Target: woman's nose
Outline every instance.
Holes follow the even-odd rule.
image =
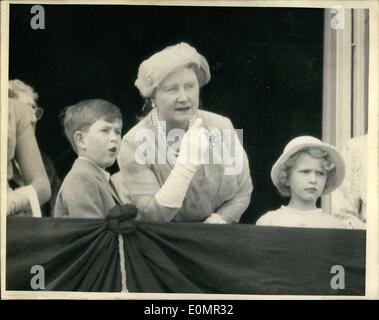
[[[187,101],[188,99],[188,95],[185,89],[184,88],[180,88],[179,90],[178,101],[179,102]]]

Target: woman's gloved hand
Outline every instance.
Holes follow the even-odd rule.
[[[7,209],[6,214],[8,215],[26,211],[31,208],[30,207],[29,200],[27,196],[23,193],[23,189],[22,188],[14,190],[8,192],[7,197]]]
[[[219,214],[215,213],[212,213],[204,222],[204,223],[215,224],[227,224],[227,223]]]
[[[179,154],[177,160],[177,164],[180,164],[192,170],[196,170],[199,165],[206,163],[209,156],[209,154],[207,158],[207,153],[209,150],[209,139],[206,130],[203,128],[201,126],[203,120],[201,118],[197,118],[194,122],[190,129],[186,132],[182,139]]]
[[[197,118],[191,127],[182,138],[180,151],[174,167],[161,189],[156,193],[155,198],[159,205],[170,208],[181,208],[183,202],[191,181],[199,166],[207,160],[205,152],[208,152],[209,142],[205,129],[200,127],[202,122],[202,118]]]

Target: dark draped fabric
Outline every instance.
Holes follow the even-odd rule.
[[[118,235],[122,235],[124,242],[125,265],[128,291],[133,292],[249,294],[342,295],[365,295],[365,232],[357,230],[308,229],[296,228],[262,227],[247,225],[215,225],[196,223],[153,223],[134,221],[136,211],[114,208],[106,219],[80,219],[7,217],[7,241],[6,284],[7,290],[31,290],[32,266],[39,265],[45,269],[45,290],[103,292],[121,292],[120,257]],[[345,289],[332,289],[331,282],[334,275],[330,270],[335,265],[343,266]]]

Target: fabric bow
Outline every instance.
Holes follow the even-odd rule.
[[[115,232],[119,234],[130,234],[135,232],[135,219],[139,210],[133,205],[127,204],[121,206],[117,205],[108,211],[106,218],[106,228]]]

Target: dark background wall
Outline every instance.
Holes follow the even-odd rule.
[[[31,5],[11,5],[10,16],[10,48],[9,75],[10,79],[18,78],[32,85],[40,95],[39,103],[45,110],[44,116],[38,124],[37,137],[41,149],[48,154],[56,166],[59,176],[63,178],[72,165],[75,156],[63,135],[58,114],[66,106],[87,98],[101,98],[109,100],[121,108],[124,116],[124,132],[132,127],[141,108],[142,101],[134,84],[139,64],[153,53],[169,45],[182,41],[190,43],[209,60],[212,77],[211,82],[201,90],[201,96],[204,109],[228,116],[237,128],[244,129],[244,146],[249,156],[254,186],[251,204],[241,222],[253,222],[266,211],[273,209],[287,201],[279,197],[270,180],[270,169],[288,141],[297,135],[310,135],[321,137],[323,26],[323,9],[188,7],[132,6],[45,5],[45,30],[34,30],[30,28]],[[110,171],[118,170],[115,165]]]

